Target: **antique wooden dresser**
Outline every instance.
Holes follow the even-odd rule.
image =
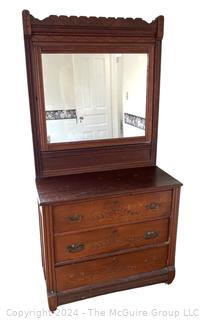
[[[49,308],[54,312],[58,305],[116,291],[164,282],[171,283],[175,275],[175,253],[179,200],[181,183],[156,166],[157,133],[159,102],[161,44],[164,19],[160,16],[150,23],[140,19],[51,16],[42,20],[34,18],[26,9],[23,13],[23,22],[28,82],[38,196],[42,262],[47,288]]]

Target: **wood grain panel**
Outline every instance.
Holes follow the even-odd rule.
[[[86,285],[101,283],[112,280],[117,279],[123,278],[144,272],[154,271],[155,270],[164,268],[166,266],[167,252],[167,246],[163,246],[165,247],[156,248],[135,253],[130,253],[102,259],[69,265],[61,267],[56,267],[56,273],[57,291],[62,291],[78,287],[82,287]]]
[[[93,171],[99,171],[109,169],[125,168],[130,166],[143,165],[150,164],[150,158],[151,154],[150,151],[151,147],[150,144],[144,145],[143,144],[137,148],[133,145],[124,145],[112,147],[108,146],[96,148],[90,148],[65,150],[47,151],[41,152],[42,166],[42,175],[46,177],[51,176],[62,175],[74,173],[79,173]]]

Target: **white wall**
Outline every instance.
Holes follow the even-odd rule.
[[[205,107],[204,88],[205,61],[204,56],[205,52],[204,35],[205,24],[204,19],[204,1],[200,0],[194,1],[186,0],[176,1],[152,0],[137,1],[129,0],[125,1],[63,0],[56,1],[24,0],[12,1],[1,1],[0,7],[1,17],[0,21],[1,27],[0,75],[1,79],[1,123],[0,127],[1,143],[1,226],[0,238],[1,248],[0,283],[0,319],[17,319],[16,315],[10,316],[6,314],[10,308],[9,314],[15,311],[34,312],[36,315],[28,315],[27,319],[37,319],[37,312],[45,312],[41,319],[67,319],[72,317],[60,315],[63,310],[67,313],[69,308],[73,310],[77,308],[80,315],[75,319],[97,319],[97,316],[90,315],[88,309],[105,310],[107,316],[110,308],[148,311],[148,316],[138,316],[137,320],[174,319],[170,316],[152,316],[151,311],[155,308],[166,311],[173,310],[180,310],[180,319],[205,319],[204,292],[205,273],[204,236],[205,215],[204,210],[204,186],[205,176],[204,165],[205,161],[204,144],[205,135],[204,130]],[[158,165],[169,172],[184,183],[181,195],[181,199],[176,262],[177,272],[175,282],[171,285],[158,285],[111,294],[59,307],[59,313],[46,317],[47,307],[46,290],[41,265],[38,221],[34,180],[34,167],[27,88],[21,13],[24,8],[30,9],[31,13],[40,18],[53,14],[100,16],[142,17],[149,22],[159,14],[165,14],[165,31],[163,43],[158,148]],[[184,309],[199,309],[200,317],[187,317],[183,315]],[[123,319],[119,316],[111,319]],[[126,317],[127,320],[135,317]]]
[[[147,54],[123,54],[121,58],[122,60],[122,73],[123,77],[122,82],[122,88],[123,96],[122,94],[123,104],[123,112],[129,113],[133,115],[139,116],[145,118],[146,112],[146,98],[147,76]]]
[[[124,121],[123,126],[124,137],[134,137],[145,136],[145,130],[143,130],[134,126],[133,126],[129,124],[126,124]]]
[[[42,54],[43,83],[44,85],[44,94],[45,104],[46,110],[73,109],[75,109],[76,104],[74,90],[74,83],[73,60],[73,54]]]

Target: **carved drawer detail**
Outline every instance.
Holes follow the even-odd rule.
[[[54,240],[55,246],[55,256],[56,262],[61,262],[99,254],[112,252],[142,246],[168,241],[168,219],[161,219],[155,221],[131,224],[123,226],[104,228],[101,229],[69,234],[62,234],[56,235]]]
[[[172,191],[163,191],[137,195],[124,196],[99,200],[72,203],[53,207],[54,233],[57,233],[81,230],[85,228],[93,228],[99,225],[103,226],[120,223],[127,223],[160,217],[167,217],[170,215],[171,207]]]

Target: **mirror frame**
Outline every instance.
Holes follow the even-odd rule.
[[[138,18],[112,18],[50,16],[42,20],[33,17],[28,10],[23,10],[23,22],[28,84],[35,161],[36,177],[44,177],[77,173],[155,165],[156,161],[157,136],[160,80],[161,45],[163,34],[164,17],[160,16],[150,23]],[[148,53],[147,95],[146,100],[146,132],[145,137],[131,137],[56,143],[48,143],[47,140],[42,69],[41,53]]]

